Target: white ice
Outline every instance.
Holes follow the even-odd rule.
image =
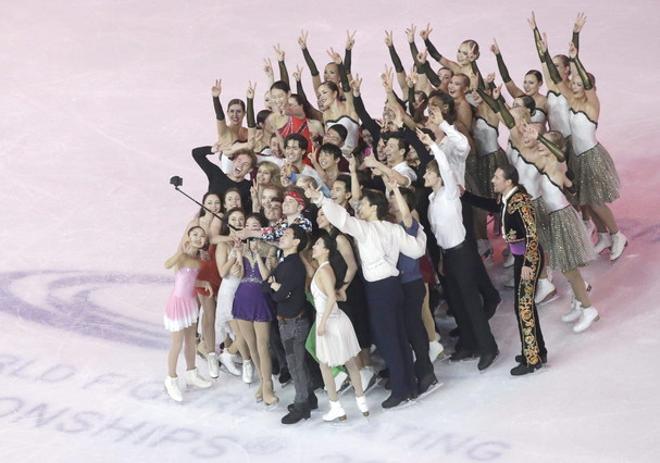
[[[449,2],[308,2],[103,0],[54,2],[25,0],[0,3],[0,214],[0,324],[0,462],[169,462],[173,461],[294,462],[657,462],[660,458],[659,329],[659,160],[660,6],[655,1]],[[378,75],[389,60],[383,41],[384,29],[394,29],[397,47],[407,67],[411,64],[403,29],[410,23],[434,25],[433,40],[442,52],[451,56],[462,39],[470,37],[482,44],[481,68],[485,73],[497,70],[488,46],[495,35],[515,79],[539,65],[525,18],[533,7],[554,51],[566,50],[575,14],[583,9],[589,18],[581,37],[581,57],[595,75],[602,104],[598,138],[612,153],[623,181],[622,197],[613,208],[631,245],[614,265],[604,256],[584,271],[602,319],[586,333],[576,336],[558,317],[568,304],[568,287],[557,274],[561,298],[540,310],[550,358],[549,366],[534,375],[514,379],[508,373],[519,345],[509,290],[492,326],[502,355],[486,373],[478,374],[475,363],[436,363],[436,373],[445,386],[414,406],[386,413],[378,405],[386,393],[379,389],[368,396],[373,413],[368,421],[359,416],[350,394],[344,397],[350,420],[343,426],[325,425],[317,412],[306,422],[287,428],[278,422],[292,398],[292,385],[279,392],[282,404],[272,413],[254,402],[254,389],[223,373],[211,390],[186,392],[184,404],[174,404],[163,392],[168,336],[162,327],[162,312],[173,278],[161,265],[174,250],[185,224],[197,208],[167,185],[171,174],[185,177],[184,189],[199,198],[207,181],[190,156],[192,147],[213,143],[216,132],[209,89],[214,78],[223,77],[224,99],[244,96],[248,80],[258,80],[258,96],[267,89],[261,63],[277,42],[285,48],[290,72],[303,61],[295,40],[301,27],[310,30],[309,48],[321,68],[327,47],[343,48],[346,28],[358,31],[352,69],[364,77],[364,98],[374,115],[383,100]],[[498,257],[491,270],[498,284],[503,283]],[[303,76],[310,94],[309,72]]]

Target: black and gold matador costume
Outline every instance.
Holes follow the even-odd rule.
[[[501,213],[503,237],[509,246],[514,257],[514,310],[517,318],[522,347],[522,352],[525,363],[530,366],[537,366],[541,360],[541,356],[545,358],[547,354],[539,322],[535,301],[536,286],[539,274],[543,266],[543,252],[538,240],[534,209],[531,199],[520,187],[513,187],[501,200],[479,197],[466,191],[462,198],[474,206],[496,213]],[[523,266],[531,267],[534,275],[533,279],[527,280],[521,280],[521,270]]]

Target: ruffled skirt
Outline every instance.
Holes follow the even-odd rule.
[[[550,253],[549,264],[552,269],[562,272],[570,271],[583,266],[596,258],[592,242],[588,236],[584,225],[578,214],[572,206],[567,207],[549,214],[551,245],[552,249]]]
[[[532,200],[535,212],[536,223],[538,240],[546,254],[550,254],[552,246],[550,228],[550,220],[541,197]]]
[[[325,333],[323,336],[319,336],[317,331],[316,342],[316,354],[319,361],[332,367],[344,365],[349,360],[357,355],[361,349],[353,327],[347,315],[342,311],[336,308],[327,320]],[[316,321],[317,330],[323,314],[322,312],[317,312]]]
[[[171,332],[178,332],[197,323],[198,316],[198,304],[196,296],[186,297],[179,297],[173,294],[166,305],[165,312],[163,319],[165,329]]]
[[[477,190],[479,195],[490,198],[494,198],[498,195],[493,190],[492,182],[491,181],[496,170],[498,168],[508,165],[508,160],[504,151],[500,148],[498,151],[484,155],[477,155],[475,161],[476,161],[475,166],[474,176]]]
[[[599,143],[589,150],[581,154],[573,154],[569,159],[569,167],[574,177],[573,182],[577,191],[577,200],[579,205],[602,205],[606,203],[610,203],[619,198],[619,194],[620,180],[612,159],[607,150]]]

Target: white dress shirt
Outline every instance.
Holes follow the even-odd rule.
[[[454,247],[465,241],[466,232],[462,218],[462,206],[460,198],[460,192],[457,180],[451,168],[444,150],[435,142],[431,147],[431,152],[437,161],[443,184],[440,188],[429,195],[429,201],[428,218],[433,232],[440,247],[446,250]]]
[[[323,211],[330,223],[341,231],[354,237],[358,248],[359,259],[365,280],[369,282],[379,281],[392,276],[398,276],[397,262],[400,253],[412,258],[421,258],[426,252],[426,236],[421,225],[416,236],[409,236],[401,225],[379,220],[373,221],[360,220],[349,215],[345,209],[326,197],[321,197],[316,203]]]
[[[402,161],[391,168],[396,172],[408,178],[410,180],[406,186],[410,186],[413,182],[417,180],[417,176],[414,170],[404,161]]]
[[[470,151],[470,145],[468,139],[453,126],[444,121],[439,125],[446,136],[438,143],[439,147],[443,150],[459,185],[465,187],[465,163]]]

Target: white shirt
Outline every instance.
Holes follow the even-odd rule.
[[[417,176],[414,170],[404,161],[402,161],[391,168],[396,172],[408,178],[410,180],[406,186],[410,186],[413,182],[417,180]]]
[[[465,241],[466,232],[462,218],[462,205],[460,199],[460,192],[456,178],[450,167],[446,154],[435,142],[431,147],[431,152],[437,161],[444,186],[429,195],[428,219],[439,246],[444,249],[450,249]]]
[[[506,228],[505,224],[506,214],[506,210],[508,201],[513,194],[519,190],[517,186],[510,190],[507,194],[502,196],[502,205],[501,232],[501,236],[506,237]]]
[[[446,135],[438,144],[446,155],[448,161],[452,171],[459,185],[465,187],[465,163],[470,151],[470,147],[468,139],[453,126],[444,121],[439,126]]]
[[[409,236],[400,225],[380,220],[372,221],[366,221],[350,216],[346,210],[328,198],[322,197],[316,203],[324,212],[328,220],[341,231],[354,237],[358,248],[359,259],[365,280],[369,282],[379,281],[392,276],[398,276],[397,262],[400,253],[412,258],[421,258],[426,252],[426,236],[421,225],[416,236]]]

